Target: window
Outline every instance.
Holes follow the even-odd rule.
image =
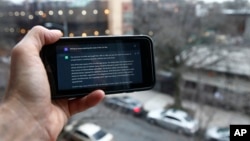
[[[165,118],[169,118],[168,119],[176,121],[181,122],[181,120],[171,116],[165,116]]]
[[[204,88],[204,90],[205,92],[214,94],[216,92],[217,88],[217,87],[209,85],[205,85]]]
[[[185,118],[186,121],[190,121],[189,122],[194,120],[192,117],[187,115]]]
[[[185,88],[194,89],[196,89],[197,85],[196,82],[189,81],[185,81]]]
[[[118,140],[121,138],[125,140],[141,140],[148,141],[148,135],[150,135],[150,140],[165,140],[167,137],[170,140],[191,140],[187,137],[174,133],[164,132],[168,129],[155,128],[156,125],[147,124],[144,120],[148,113],[155,110],[155,115],[159,115],[163,118],[167,108],[177,107],[186,112],[192,113],[192,117],[186,116],[185,120],[189,121],[199,119],[198,125],[201,131],[206,131],[208,127],[204,125],[215,127],[219,126],[218,121],[223,120],[222,126],[226,127],[231,124],[232,119],[235,119],[233,124],[250,124],[250,109],[245,107],[250,107],[250,44],[249,40],[250,34],[250,0],[0,0],[0,97],[3,97],[7,85],[10,66],[10,57],[12,48],[28,33],[33,26],[40,25],[50,29],[58,29],[62,31],[66,37],[108,36],[117,35],[146,35],[153,39],[154,43],[154,49],[155,71],[157,76],[156,81],[158,88],[148,91],[111,95],[106,97],[119,97],[119,98],[109,99],[110,103],[133,106],[143,106],[142,116],[136,117],[129,115],[133,112],[127,112],[116,106],[107,107],[101,103],[95,107],[74,116],[69,120],[81,120],[98,124],[106,130],[95,133],[95,138],[101,138],[109,133],[114,136],[114,140]],[[215,95],[217,91],[224,97],[219,100],[215,101]],[[206,140],[196,134],[192,138],[192,140]],[[120,98],[125,95],[128,95],[137,101]],[[181,121],[171,116],[166,118],[176,121]],[[86,137],[88,136],[78,131],[76,134]],[[156,131],[152,134],[152,130]]]
[[[104,137],[107,133],[105,131],[101,130],[98,131],[98,132],[93,135],[96,140],[99,140]]]
[[[89,136],[84,133],[80,131],[76,130],[75,133],[79,135],[84,137],[85,138],[89,139]]]

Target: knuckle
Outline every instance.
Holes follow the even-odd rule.
[[[36,25],[38,26],[34,26],[31,30],[32,31],[38,32],[43,31],[47,28],[42,27],[44,26]]]

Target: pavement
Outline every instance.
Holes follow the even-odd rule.
[[[195,118],[199,119],[200,125],[201,128],[204,129],[215,126],[228,126],[232,124],[250,124],[250,116],[244,114],[236,111],[228,111],[221,109],[217,107],[213,107],[208,105],[200,104],[191,101],[183,100],[182,103],[185,108],[189,108],[195,112]],[[172,97],[166,94],[151,90],[147,91],[137,92],[130,93],[126,93],[117,95],[110,95],[113,96],[128,95],[144,103],[144,108],[149,111],[156,109],[166,107],[164,106],[173,104],[174,100]]]

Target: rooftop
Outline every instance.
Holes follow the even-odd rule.
[[[250,48],[236,47],[220,47],[212,46],[214,47],[208,46],[197,46],[190,49],[192,50],[186,51],[182,54],[183,56],[186,60],[186,65],[190,67],[196,68],[200,68],[208,70],[212,70],[218,72],[229,73],[239,75],[250,76]]]

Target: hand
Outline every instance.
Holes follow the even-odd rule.
[[[97,90],[85,97],[78,99],[71,100],[65,99],[51,101],[50,90],[48,80],[45,69],[39,55],[42,46],[56,42],[63,34],[59,31],[46,29],[40,26],[35,26],[13,49],[11,59],[10,79],[5,96],[3,100],[3,103],[0,107],[0,133],[1,139],[4,135],[6,140],[38,140],[55,141],[57,138],[64,125],[67,121],[69,117],[76,113],[83,111],[99,103],[103,98],[105,94],[102,90]],[[7,127],[4,130],[3,127]]]

